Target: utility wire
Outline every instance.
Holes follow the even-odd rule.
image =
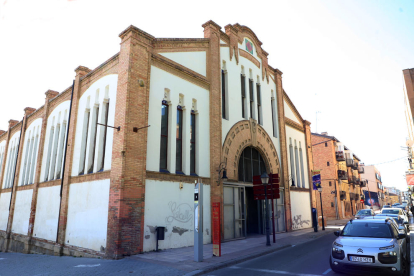
[[[406,157],[407,156],[403,157],[389,161],[384,162],[380,163],[365,165],[366,166],[376,165],[380,165],[382,164],[394,162],[400,160],[408,158]]]

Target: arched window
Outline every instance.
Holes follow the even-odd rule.
[[[239,170],[238,168],[239,176],[239,181],[248,182],[252,182],[253,175],[260,175],[265,172],[266,172],[266,168],[264,160],[260,154],[255,148],[251,147],[247,147],[242,153],[240,157],[239,164]]]

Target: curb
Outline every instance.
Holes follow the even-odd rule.
[[[191,272],[184,274],[184,276],[196,276],[201,275],[217,270],[231,266],[249,260],[266,255],[276,252],[283,249],[289,248],[295,246],[299,245],[297,244],[293,245],[292,244],[288,244],[283,246],[266,251],[251,254],[234,259],[222,262],[216,265],[211,265],[203,269],[195,270]],[[333,232],[329,231],[311,240],[309,240],[299,244],[304,244],[308,242],[311,242],[312,240],[320,238]]]

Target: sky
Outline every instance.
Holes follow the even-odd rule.
[[[203,38],[203,23],[211,19],[221,26],[238,23],[247,26],[253,30],[269,54],[269,65],[282,71],[284,88],[303,118],[311,122],[312,132],[327,132],[341,141],[367,165],[374,164],[381,172],[383,185],[406,189],[405,172],[408,168],[407,154],[403,148],[408,134],[404,114],[403,82],[402,69],[414,68],[414,1],[384,0],[325,0],[220,1],[211,1],[201,6],[198,1],[160,1],[30,0],[0,0],[0,129],[7,130],[9,119],[22,120],[25,107],[39,108],[44,104],[45,92],[49,89],[61,92],[70,86],[75,75],[74,69],[80,65],[93,69],[118,52],[120,48],[119,34],[129,26],[133,25],[156,37]]]

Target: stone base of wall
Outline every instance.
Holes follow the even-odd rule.
[[[105,254],[102,252],[98,252],[93,250],[75,246],[67,245],[60,245],[55,243],[51,241],[41,239],[33,238],[30,239],[28,236],[12,233],[10,236],[9,244],[7,252],[12,252],[30,254],[39,254],[59,256],[72,256],[76,257],[99,258],[103,258]],[[5,231],[0,231],[0,252],[5,252],[5,245],[7,241],[7,235]]]

